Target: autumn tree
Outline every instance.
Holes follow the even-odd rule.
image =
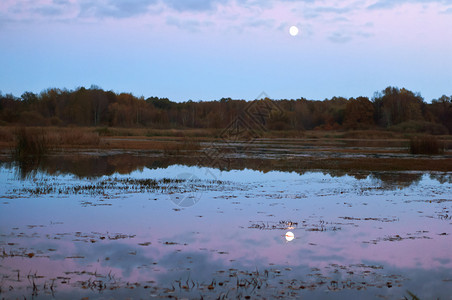
[[[282,111],[283,110],[272,109],[269,114],[267,122],[267,128],[271,130],[285,130],[290,129],[290,125],[289,118],[286,112]]]
[[[2,121],[10,123],[17,122],[19,119],[20,114],[21,110],[22,110],[20,101],[15,97],[11,94],[7,94],[5,95],[0,95],[0,106],[1,112],[0,116]]]
[[[22,101],[25,105],[30,106],[32,106],[38,103],[38,95],[34,93],[30,92],[24,92],[21,96]]]
[[[198,101],[174,102],[166,98],[150,97],[146,99],[127,93],[117,94],[111,91],[105,91],[95,85],[88,89],[83,87],[71,90],[53,88],[45,90],[38,94],[26,92],[17,98],[10,94],[6,95],[0,93],[0,124],[57,125],[103,126],[146,127],[157,128],[227,128],[229,124],[245,113],[254,102],[224,98],[217,101]],[[436,134],[441,134],[447,131],[452,132],[452,97],[443,96],[429,104],[424,102],[421,96],[405,89],[389,87],[373,97],[372,103],[368,98],[362,97],[347,99],[339,97],[317,101],[300,98],[296,100],[271,100],[277,109],[270,111],[264,120],[259,120],[263,125],[272,130],[352,129],[363,129],[378,126],[395,130],[415,132],[430,132]]]
[[[438,99],[434,99],[432,102],[431,107],[431,111],[435,118],[435,121],[443,125],[448,129],[450,134],[452,134],[452,96],[448,96],[444,95]]]
[[[411,120],[423,120],[422,109],[423,100],[421,96],[403,88],[400,90],[395,87],[388,87],[380,93],[377,93],[373,100],[374,102],[375,116],[374,114],[375,120],[380,126],[387,127]]]
[[[344,127],[348,129],[366,129],[372,127],[374,124],[374,107],[371,101],[366,97],[359,97],[355,99],[353,98],[348,100],[345,110],[345,114]]]
[[[88,96],[90,99],[91,107],[92,125],[97,126],[102,123],[106,121],[109,102],[114,102],[115,98],[112,92],[105,92],[96,86],[91,86],[90,90],[88,90]]]

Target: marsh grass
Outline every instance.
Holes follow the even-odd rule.
[[[43,130],[33,129],[22,127],[15,131],[15,138],[16,142],[14,150],[14,157],[19,160],[23,160],[27,157],[32,156],[40,157],[44,155],[48,152],[50,148],[46,132]]]
[[[444,143],[437,138],[433,136],[425,135],[427,136],[414,137],[410,139],[410,153],[413,154],[428,154],[435,155],[444,153]]]
[[[148,129],[145,135],[148,137],[167,137],[200,138],[209,138],[213,137],[217,134],[218,130],[214,129]]]
[[[184,138],[182,141],[178,142],[168,142],[163,144],[163,149],[164,155],[176,155],[180,154],[184,152],[189,152],[198,151],[201,149],[201,145],[199,140],[191,138]]]
[[[55,146],[65,145],[78,146],[95,146],[99,145],[100,141],[99,133],[85,130],[76,128],[72,129],[63,131],[57,133],[57,141],[55,142]]]
[[[50,128],[28,127],[22,127],[14,130],[15,151],[19,156],[23,154],[38,155],[45,155],[49,150],[71,146],[98,146],[100,142],[100,138],[99,133],[83,128]]]
[[[401,133],[405,134],[410,133],[421,133],[435,135],[448,135],[448,129],[444,126],[440,124],[422,121],[416,121],[412,120],[410,121],[401,123],[390,127],[389,130],[392,131]]]
[[[12,131],[11,131],[9,127],[0,127],[0,141],[3,142],[12,142],[14,139],[14,135]]]
[[[349,139],[367,139],[365,140],[372,139],[391,139],[396,138],[398,137],[397,133],[391,132],[392,131],[376,130],[351,130],[353,131],[348,131],[343,133],[343,137]]]
[[[112,135],[111,130],[107,127],[100,127],[102,128],[98,128],[94,129],[94,132],[98,133],[101,136],[108,136]]]
[[[31,175],[41,167],[45,163],[46,157],[52,150],[66,147],[95,147],[99,145],[100,141],[99,134],[94,132],[77,128],[54,129],[25,127],[21,127],[13,130],[10,138],[7,131],[1,134],[12,141],[12,159],[18,164],[20,176],[24,178]]]
[[[40,166],[44,157],[48,152],[50,148],[46,133],[42,130],[22,127],[14,130],[14,139],[15,145],[12,151],[12,156],[18,167],[19,171],[19,175],[22,179],[33,174]]]

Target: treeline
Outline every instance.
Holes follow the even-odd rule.
[[[93,86],[88,89],[83,87],[73,90],[48,89],[38,94],[26,92],[18,98],[10,94],[4,95],[0,93],[0,125],[53,126],[65,126],[69,125],[86,126],[141,127],[156,128],[224,128],[250,104],[246,101],[223,98],[217,101],[184,102],[180,103],[173,102],[166,98],[151,97],[146,99],[127,93],[119,94]],[[424,132],[432,134],[452,134],[452,96],[443,96],[429,103],[425,102],[421,96],[403,88],[388,87],[370,99],[366,97],[350,98],[335,97],[321,101],[308,100],[303,98],[292,100],[274,100],[278,108],[270,112],[266,122],[267,130],[305,130],[320,129],[324,130],[377,129],[387,129],[408,132]]]

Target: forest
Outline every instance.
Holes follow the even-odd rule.
[[[79,126],[145,128],[165,129],[174,128],[180,129],[203,128],[221,129],[227,127],[246,107],[251,102],[240,99],[223,98],[215,101],[200,101],[172,102],[168,98],[148,97],[137,97],[129,93],[116,93],[112,91],[107,91],[95,86],[88,88],[81,87],[74,90],[51,88],[38,93],[26,92],[19,97],[9,94],[0,94],[0,125],[51,126]],[[452,134],[452,96],[444,95],[428,103],[418,94],[403,88],[388,87],[380,92],[376,92],[373,98],[363,97],[351,98],[335,97],[323,100],[308,100],[304,98],[272,100],[278,109],[270,112],[266,125],[268,130],[353,130],[380,129],[404,132],[420,132],[437,135]]]

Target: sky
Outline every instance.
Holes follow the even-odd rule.
[[[19,96],[26,91],[38,93],[48,88],[74,89],[81,86],[89,87],[94,84],[106,90],[117,92],[129,92],[139,97],[168,97],[171,101],[204,100],[217,100],[224,97],[253,100],[264,92],[272,99],[296,99],[301,97],[321,100],[335,96],[350,97],[371,96],[389,86],[403,87],[421,94],[427,102],[444,95],[452,95],[452,0],[259,0],[0,0],[0,92]],[[295,36],[288,34],[291,26],[299,27],[299,34]]]

